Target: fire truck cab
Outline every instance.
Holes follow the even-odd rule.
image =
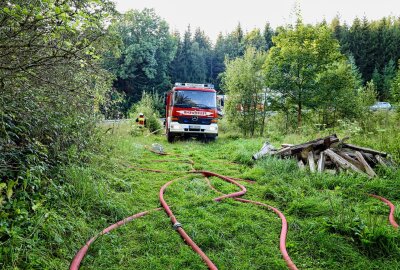
[[[171,91],[167,92],[166,99],[166,118],[165,123],[168,142],[173,142],[175,138],[179,136],[192,137],[201,137],[210,140],[214,140],[218,135],[218,118],[216,102],[216,91],[212,84],[177,83],[175,85]]]

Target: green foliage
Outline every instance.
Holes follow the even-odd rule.
[[[247,49],[243,58],[237,58],[233,60],[227,60],[226,64],[227,68],[223,76],[223,83],[226,93],[229,97],[226,103],[226,114],[228,121],[236,126],[246,135],[254,136],[257,131],[262,135],[263,133],[266,114],[266,105],[265,92],[263,86],[264,78],[261,69],[266,56],[264,53],[256,51],[257,50],[251,47]],[[260,110],[260,105],[262,106]]]
[[[230,33],[226,35],[219,35],[214,46],[203,31],[197,28],[192,38],[190,26],[185,32],[182,38],[178,32],[174,32],[174,37],[178,43],[178,47],[177,52],[173,61],[170,65],[170,73],[173,82],[186,82],[209,83],[213,83],[217,90],[224,90],[220,88],[221,79],[221,75],[225,70],[225,58],[232,59],[243,56],[246,47],[254,47],[258,50],[265,51],[272,47],[272,38],[275,34],[271,26],[267,23],[262,34],[260,29],[255,29],[248,33],[244,34],[240,24]]]
[[[390,93],[391,91],[392,100],[396,102],[400,102],[400,69],[399,69],[396,74],[396,75],[393,80],[391,84]],[[399,61],[399,65],[400,67],[400,63]]]
[[[244,45],[247,47],[252,47],[258,50],[265,50],[266,46],[267,47],[265,38],[262,36],[260,30],[256,28],[246,34],[244,38]]]
[[[86,151],[90,146],[96,146],[99,138],[95,126],[101,104],[105,103],[105,95],[110,90],[112,76],[100,67],[100,57],[107,47],[113,46],[113,41],[105,29],[106,23],[115,11],[112,2],[90,0],[78,1],[17,1],[0,8],[0,150],[0,239],[3,244],[0,248],[1,268],[14,268],[29,269],[41,267],[44,259],[39,259],[34,255],[44,251],[40,249],[32,251],[32,244],[39,237],[50,243],[62,244],[61,235],[66,226],[59,230],[55,228],[50,235],[38,235],[38,228],[46,227],[45,221],[54,218],[51,204],[58,200],[57,193],[64,190],[65,181],[62,177],[62,165],[73,161],[77,163],[89,160]],[[53,249],[58,256],[65,257],[61,249]],[[54,224],[62,219],[58,215]],[[61,267],[52,266],[56,269]]]
[[[322,71],[317,75],[316,82],[318,89],[315,93],[314,97],[311,101],[312,107],[319,111],[322,117],[320,125],[321,124],[325,126],[334,126],[337,120],[345,118],[351,119],[357,117],[359,114],[359,107],[357,102],[358,94],[357,90],[360,86],[360,82],[358,81],[356,76],[353,72],[351,65],[345,61],[341,61],[339,62],[335,62],[327,66],[326,70]]]
[[[381,95],[380,96],[381,100],[389,100],[393,97],[391,97],[390,87],[391,89],[391,84],[396,74],[396,66],[394,61],[392,60],[394,59],[390,59],[390,60],[385,66],[383,72],[383,86],[381,92],[380,90]]]
[[[61,4],[55,1],[47,1],[39,5],[16,3],[5,10],[1,10],[1,34],[0,43],[2,48],[0,72],[0,144],[1,150],[0,161],[1,165],[0,172],[3,181],[10,179],[16,179],[28,173],[39,175],[68,158],[70,147],[76,147],[78,151],[82,151],[92,139],[95,116],[98,111],[97,105],[102,102],[101,98],[110,86],[110,75],[99,67],[98,58],[109,39],[104,34],[103,24],[112,10],[112,5],[107,1],[100,4],[93,1],[85,1],[85,5],[76,5],[72,0]],[[93,12],[89,5],[96,7],[96,12]],[[32,183],[27,183],[25,188],[30,187]],[[22,188],[20,182],[18,188]]]
[[[105,100],[106,101],[101,104],[99,109],[102,114],[105,118],[106,119],[121,119],[122,117],[123,106],[124,106],[126,96],[124,92],[120,92],[115,89],[116,88],[111,88],[111,90],[107,92],[107,95],[105,96]]]
[[[369,106],[373,105],[376,102],[377,98],[377,91],[375,85],[373,81],[369,81],[363,88],[358,88],[358,102],[355,103],[362,107],[359,109],[363,112],[361,113],[367,113],[368,110],[369,112]]]
[[[163,93],[170,88],[171,84],[168,74],[168,68],[176,52],[176,40],[169,34],[169,27],[165,20],[161,19],[152,9],[145,9],[142,11],[131,10],[116,18],[110,26],[111,31],[117,34],[121,41],[121,53],[107,59],[106,66],[117,77],[114,86],[117,90],[126,94],[126,100],[123,113],[126,113],[133,103],[139,100],[143,91]]]
[[[280,94],[280,97],[297,106],[297,124],[301,127],[302,117],[302,110],[304,106],[311,105],[312,101],[317,102],[316,100],[319,96],[319,91],[318,76],[328,76],[327,72],[332,68],[335,62],[343,61],[344,57],[340,54],[338,41],[332,38],[332,34],[326,26],[318,26],[304,25],[299,19],[297,24],[284,29],[273,39],[275,46],[270,49],[264,68],[267,86]],[[340,87],[348,89],[349,85]]]
[[[334,18],[329,26],[333,29],[334,35],[340,42],[342,53],[353,56],[356,64],[360,71],[364,82],[369,81],[373,79],[377,87],[380,100],[386,100],[390,96],[388,90],[388,84],[393,77],[396,62],[400,56],[399,46],[400,42],[400,22],[398,18],[390,16],[374,21],[370,21],[365,17],[361,19],[355,18],[351,26],[341,23],[338,17]]]
[[[205,83],[210,82],[211,48],[211,42],[204,32],[198,28],[196,29],[193,38],[189,25],[187,31],[185,31],[182,42],[179,33],[175,33],[175,37],[179,43],[176,55],[170,66],[171,75],[173,82],[186,82]]]
[[[272,38],[274,35],[275,34],[273,29],[271,27],[269,23],[267,22],[265,25],[263,33],[263,36],[265,40],[265,50],[268,51],[273,45]]]

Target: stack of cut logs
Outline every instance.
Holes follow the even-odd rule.
[[[367,148],[345,143],[347,137],[341,140],[334,134],[329,136],[304,143],[299,145],[283,144],[281,149],[275,149],[270,143],[266,142],[258,153],[253,155],[253,159],[256,160],[266,155],[274,156],[282,158],[296,158],[300,169],[305,169],[307,165],[311,172],[327,172],[334,173],[346,170],[353,171],[371,177],[376,177],[374,167],[379,164],[383,166],[387,166],[391,163],[387,159],[387,153],[382,152]]]

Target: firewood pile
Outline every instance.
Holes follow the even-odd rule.
[[[335,173],[346,170],[355,172],[372,178],[376,176],[374,169],[378,164],[386,167],[392,164],[387,158],[387,153],[382,152],[372,149],[354,145],[344,142],[349,138],[347,137],[341,140],[334,134],[329,136],[310,141],[297,145],[285,144],[279,149],[275,149],[270,143],[266,142],[263,146],[260,151],[253,155],[252,159],[257,160],[267,155],[274,156],[281,158],[295,158],[298,162],[299,168],[303,170],[308,167],[311,172],[325,172]]]

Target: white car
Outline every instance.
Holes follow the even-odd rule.
[[[370,106],[370,110],[374,111],[381,110],[390,110],[392,109],[392,105],[390,103],[386,102],[376,102],[374,105]]]

